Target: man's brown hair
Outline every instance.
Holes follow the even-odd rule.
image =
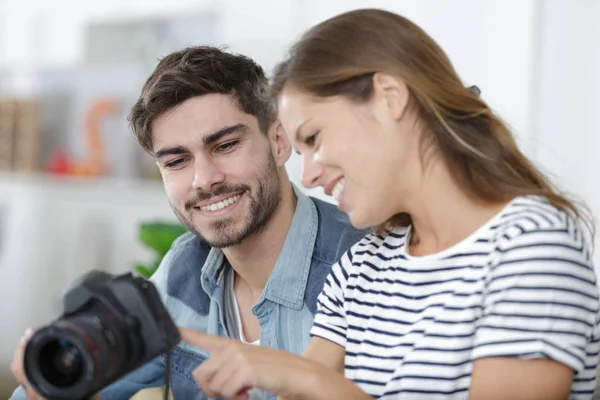
[[[140,145],[148,152],[152,154],[152,124],[157,118],[191,98],[215,93],[231,95],[242,111],[257,118],[261,131],[265,134],[276,117],[271,103],[266,99],[265,93],[268,85],[268,81],[261,66],[248,57],[228,52],[218,48],[209,46],[193,46],[170,54],[163,58],[143,86],[140,97],[132,108],[128,118],[132,130]]]

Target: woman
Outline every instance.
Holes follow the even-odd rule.
[[[277,67],[273,87],[282,124],[303,159],[303,184],[309,188],[320,186],[334,196],[356,227],[377,226],[377,232],[364,238],[335,265],[321,295],[310,344],[303,359],[277,351],[252,347],[183,331],[185,339],[212,352],[214,357],[197,369],[196,378],[201,388],[214,395],[233,396],[243,387],[254,386],[292,398],[355,399],[380,398],[559,399],[592,397],[599,351],[599,296],[584,227],[593,228],[585,213],[557,191],[520,151],[506,126],[477,95],[463,85],[443,51],[424,31],[400,16],[380,10],[357,10],[337,16],[310,29],[292,49],[289,58]]]

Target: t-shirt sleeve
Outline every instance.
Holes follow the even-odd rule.
[[[505,235],[500,242],[485,285],[481,318],[477,321],[473,354],[474,359],[493,356],[516,357],[525,359],[542,358],[551,359],[564,364],[579,372],[585,368],[586,352],[588,345],[597,335],[599,300],[595,274],[588,250],[578,230],[570,224],[565,229],[539,229],[532,231],[523,231],[511,237]]]
[[[352,264],[351,249],[344,254],[336,264],[334,264],[326,281],[323,289],[317,300],[317,311],[311,331],[311,336],[321,337],[344,347],[346,346],[347,321],[346,317],[344,295],[348,278],[348,272]]]

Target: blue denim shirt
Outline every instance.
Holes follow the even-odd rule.
[[[298,200],[294,216],[282,250],[259,301],[252,309],[260,324],[260,345],[286,350],[301,355],[309,341],[309,333],[316,310],[316,301],[332,265],[356,242],[367,233],[351,226],[346,216],[330,204],[303,194],[298,188],[294,187]],[[186,233],[176,240],[151,280],[155,283],[168,310],[178,326],[199,330],[224,337],[229,337],[224,322],[223,308],[224,256],[221,250],[209,247],[191,233]],[[196,400],[207,400],[206,396],[200,391],[192,377],[193,370],[210,356],[207,352],[182,342],[172,350],[171,389],[175,399]],[[102,400],[121,400],[128,399],[140,390],[164,385],[166,357],[162,355],[101,391]],[[10,400],[25,400],[24,392],[19,387]],[[263,393],[267,400],[276,399],[272,394]]]

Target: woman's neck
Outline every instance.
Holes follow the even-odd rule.
[[[413,191],[414,195],[403,201],[407,212],[411,215],[412,222],[410,251],[412,255],[419,256],[437,253],[455,245],[468,237],[504,208],[508,202],[504,201],[493,202],[479,199],[466,193],[460,188],[444,163],[436,160],[434,164],[429,166],[418,191]]]

